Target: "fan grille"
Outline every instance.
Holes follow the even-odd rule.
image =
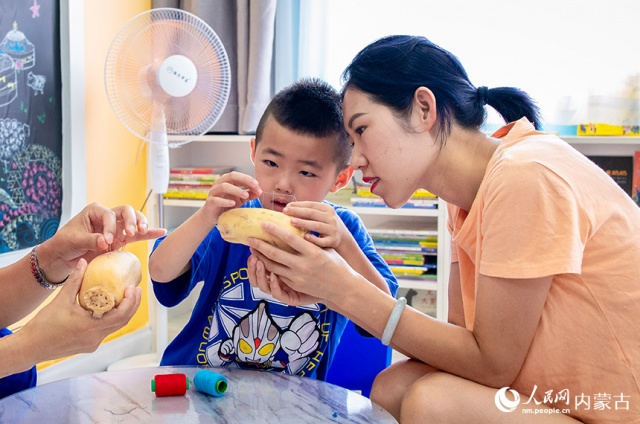
[[[152,142],[150,132],[165,132],[169,135],[189,136],[179,142],[168,142],[173,145],[183,144],[207,132],[217,121],[221,115],[228,99],[231,79],[228,57],[220,39],[206,23],[194,15],[181,10],[165,8],[147,11],[133,18],[116,36],[109,50],[105,66],[105,81],[108,97],[117,116],[129,130],[141,138]],[[164,60],[173,55],[183,55],[193,62],[197,70],[197,83],[192,92],[183,97],[170,97],[159,85],[156,78],[156,72]]]

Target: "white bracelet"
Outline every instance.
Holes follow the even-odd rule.
[[[402,297],[397,299],[397,301],[393,309],[389,319],[384,330],[381,340],[382,344],[389,345],[399,320],[407,302],[405,298]]]

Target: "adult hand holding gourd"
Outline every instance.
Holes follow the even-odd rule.
[[[284,210],[287,222],[291,221],[292,227],[305,232],[295,234],[280,226],[277,230],[279,234],[284,230],[287,234],[286,238],[291,241],[284,240],[284,250],[292,251],[293,255],[284,257],[290,260],[289,265],[265,254],[269,252],[273,255],[281,255],[272,249],[265,250],[261,248],[263,256],[252,249],[253,255],[248,262],[248,272],[252,285],[288,304],[296,306],[315,303],[328,303],[338,293],[329,293],[329,281],[325,281],[330,272],[325,265],[325,255],[332,256],[333,264],[346,273],[357,276],[363,281],[368,281],[349,264],[359,263],[351,254],[359,249],[343,222],[329,205],[317,202],[303,202],[291,202]],[[335,281],[342,281],[336,288],[342,297],[345,285],[342,279],[343,275]],[[269,238],[278,238],[277,234],[263,225],[262,229],[266,232]],[[265,273],[265,259],[271,259],[271,265]],[[301,244],[296,241],[302,236],[307,242]],[[278,261],[282,267],[279,273],[275,271]],[[310,274],[316,276],[319,280],[309,281]],[[289,278],[284,277],[280,272],[286,271],[290,274]],[[262,242],[263,237],[255,237],[256,242]],[[332,304],[332,309],[338,311],[338,305]],[[309,268],[303,269],[306,265],[315,266],[313,270]],[[278,282],[279,277],[286,279]],[[304,288],[307,283],[310,287]],[[293,245],[297,243],[298,249]]]
[[[19,261],[0,270],[0,328],[8,326],[25,317],[40,305],[52,292],[49,288],[54,288],[65,283],[58,295],[19,331],[0,339],[0,378],[26,370],[41,361],[94,350],[107,335],[120,328],[128,322],[139,307],[142,289],[131,287],[126,289],[121,304],[98,320],[92,317],[92,313],[80,307],[76,298],[82,283],[87,264],[103,252],[117,240],[122,244],[157,238],[165,234],[165,229],[149,229],[146,217],[128,205],[110,209],[93,202],[76,215],[51,238],[43,243]]]
[[[138,309],[141,299],[141,289],[130,285],[125,291],[124,297],[118,306],[108,312],[100,319],[96,319],[91,312],[79,307],[77,297],[88,265],[84,259],[79,259],[78,265],[55,298],[37,314],[21,329],[14,334],[18,346],[25,346],[21,351],[29,351],[37,354],[32,362],[37,363],[74,354],[92,352],[96,350],[104,338],[127,324]],[[25,369],[33,364],[27,363]]]
[[[296,252],[290,253],[273,246],[261,240],[253,238],[248,240],[253,254],[249,261],[249,277],[256,280],[261,290],[271,294],[275,299],[291,304],[301,304],[317,302],[325,303],[332,309],[341,312],[333,300],[338,296],[344,295],[344,286],[341,282],[345,281],[347,275],[359,276],[333,248],[321,248],[285,229],[270,223],[262,223],[262,228],[269,234],[280,239],[290,246]]]

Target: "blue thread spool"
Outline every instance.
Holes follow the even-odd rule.
[[[228,387],[228,381],[226,377],[220,374],[207,370],[200,370],[195,375],[193,379],[193,383],[197,390],[217,397],[222,396]]]

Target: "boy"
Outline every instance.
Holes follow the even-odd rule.
[[[234,207],[261,207],[282,211],[288,203],[296,200],[313,202],[313,214],[320,227],[311,242],[335,249],[353,268],[388,294],[395,296],[398,285],[386,264],[377,253],[360,219],[350,210],[322,201],[328,192],[334,192],[347,185],[354,171],[348,166],[352,150],[343,126],[340,95],[321,80],[303,80],[283,90],[273,98],[262,117],[251,145],[251,159],[255,166],[255,178],[235,172],[219,177],[211,190],[204,206],[166,238],[157,241],[150,259],[149,268],[156,296],[161,304],[171,307],[183,300],[197,283],[204,280],[204,285],[189,322],[165,351],[160,365],[236,366],[285,372],[324,380],[347,319],[319,303],[300,306],[289,306],[250,285],[247,262],[251,254],[248,246],[224,242],[215,226],[220,213]]]

